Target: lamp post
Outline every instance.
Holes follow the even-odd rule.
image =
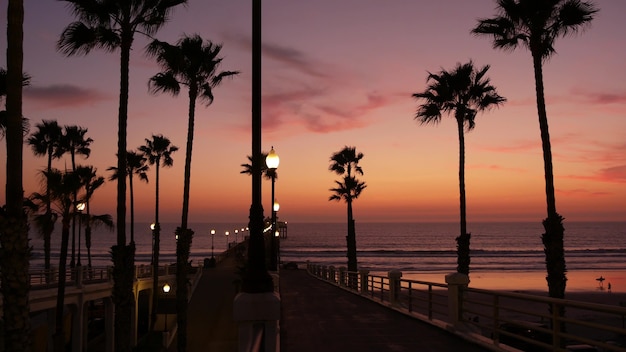
[[[237,244],[238,229],[236,229],[234,230],[235,236],[235,244]]]
[[[271,250],[272,249],[272,259],[275,263],[274,269],[276,270],[280,264],[279,255],[279,235],[280,233],[277,224],[277,215],[276,215],[280,208],[279,202],[275,198],[273,205],[273,226],[272,228],[273,234]]]
[[[266,164],[270,175],[272,180],[271,193],[272,210],[271,215],[271,232],[272,236],[276,230],[276,219],[275,200],[275,187],[276,171],[279,165],[280,159],[274,150],[272,145],[271,149],[266,158]],[[271,239],[272,243],[272,258],[270,258],[270,270],[277,270],[277,266],[275,254],[275,249],[274,238]]]
[[[212,257],[211,257],[214,261],[214,236],[216,232],[215,229],[212,229],[210,233],[211,235],[211,251]]]
[[[81,247],[80,240],[81,236],[82,218],[82,212],[85,208],[85,203],[81,203],[76,204],[76,209],[78,212],[79,217],[78,238],[78,249],[77,266],[81,266]]]
[[[162,289],[166,297],[169,292],[171,287],[170,286],[168,283],[165,283]],[[165,324],[164,331],[166,332],[168,331],[167,324],[167,316],[168,312],[166,308],[165,311]]]
[[[229,248],[229,239],[228,241],[229,235],[229,231],[227,231],[225,232],[226,240],[226,248],[227,252]]]

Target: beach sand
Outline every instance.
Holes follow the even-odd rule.
[[[617,297],[622,297],[626,302],[626,271],[604,271],[600,272],[592,271],[568,271],[567,278],[566,298],[570,298],[569,295],[575,295],[579,293],[586,295],[597,296],[592,294],[596,292],[598,297],[611,295]],[[510,272],[484,272],[470,273],[470,287],[475,288],[494,290],[503,290],[517,292],[547,292],[547,283],[545,278],[546,272],[524,272],[512,271]],[[405,272],[401,278],[440,283],[445,283],[445,274],[437,273],[419,273]],[[605,279],[602,281],[596,280],[601,277]],[[609,291],[609,283],[611,288]]]

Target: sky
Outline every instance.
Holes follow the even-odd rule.
[[[263,2],[263,56],[262,149],[267,152],[273,146],[280,159],[276,189],[280,220],[303,222],[343,222],[346,218],[346,204],[328,201],[337,176],[328,171],[330,155],[348,145],[365,154],[361,162],[367,187],[353,205],[357,222],[406,222],[459,221],[458,138],[454,119],[445,115],[439,125],[420,125],[414,118],[419,103],[411,95],[425,90],[427,74],[473,60],[476,66],[491,65],[487,75],[507,103],[477,116],[475,129],[465,135],[467,211],[468,222],[493,221],[541,221],[546,215],[544,175],[531,55],[524,47],[510,53],[492,49],[491,39],[469,34],[479,18],[494,17],[495,0],[412,1],[408,0],[267,0]],[[626,221],[626,46],[624,42],[626,1],[618,0],[595,0],[599,11],[591,25],[578,35],[557,40],[556,54],[544,64],[544,80],[553,157],[557,210],[568,221]],[[173,43],[184,34],[200,34],[204,39],[223,45],[221,70],[237,70],[241,74],[215,88],[213,105],[197,105],[191,180],[190,222],[247,222],[251,200],[251,178],[239,173],[251,152],[251,1],[189,0],[186,7],[179,7],[155,37]],[[93,141],[89,159],[77,157],[78,164],[95,166],[99,174],[108,177],[107,167],[116,165],[117,117],[119,86],[119,52],[92,51],[88,56],[66,57],[55,49],[63,29],[75,19],[63,1],[25,1],[24,70],[32,76],[31,85],[24,89],[24,115],[34,124],[46,119],[86,128]],[[185,90],[177,97],[149,94],[147,81],[161,69],[144,52],[148,39],[137,33],[131,55],[127,148],[136,149],[154,134],[164,134],[179,148],[172,168],[161,169],[160,212],[161,222],[179,222],[181,214],[188,99]],[[150,222],[154,217],[154,168],[148,172],[149,184],[134,182],[136,221]],[[42,190],[40,172],[47,162],[24,147],[24,186],[26,195]],[[115,215],[115,182],[108,182],[93,196],[91,213]],[[6,1],[0,4],[0,47],[6,51]],[[263,181],[263,202],[266,216],[270,211],[270,181]],[[71,164],[68,157],[55,161],[54,166],[62,169]],[[6,164],[6,145],[1,143],[0,163]],[[7,67],[3,56],[0,66]]]

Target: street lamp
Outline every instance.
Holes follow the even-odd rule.
[[[229,234],[229,231],[227,231],[225,232],[226,240],[226,245],[227,243],[226,250],[230,249],[229,248],[229,242],[228,238]]]
[[[237,243],[238,230],[236,229],[234,230],[235,236],[235,243]]]
[[[212,229],[210,233],[211,235],[211,241],[212,259],[214,259],[214,236],[216,232],[215,229]]]
[[[165,283],[162,289],[165,294],[166,298],[169,292],[171,287],[170,286],[168,283]],[[164,331],[166,332],[168,331],[167,326],[167,317],[168,311],[166,306],[165,313],[165,326]]]
[[[266,158],[266,164],[269,170],[272,179],[271,198],[272,203],[271,224],[271,235],[276,231],[276,216],[277,206],[275,200],[275,187],[276,171],[279,165],[280,159],[274,150],[272,145],[271,149]],[[277,270],[277,266],[275,252],[275,240],[271,238],[272,244],[272,256],[270,260],[270,270]]]
[[[77,266],[81,266],[81,247],[80,240],[81,236],[82,218],[82,212],[85,208],[85,203],[80,202],[76,206],[76,210],[78,211],[79,217],[78,238],[78,251]]]

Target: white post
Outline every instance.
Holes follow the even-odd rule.
[[[453,327],[460,327],[462,320],[462,309],[463,299],[462,294],[463,288],[467,287],[469,283],[469,278],[467,275],[459,273],[452,273],[445,276],[445,280],[448,286],[448,295],[449,317],[450,322]]]
[[[346,286],[346,272],[347,268],[343,266],[339,268],[339,273],[340,271],[339,278],[340,276],[340,281],[339,285],[342,286]]]
[[[402,272],[398,270],[392,270],[388,272],[389,284],[389,300],[390,304],[395,305],[397,304],[400,293],[400,280],[402,276]]]
[[[244,292],[239,294],[234,298],[233,316],[239,327],[238,351],[244,352],[250,350],[254,336],[255,327],[259,324],[263,324],[264,329],[264,347],[260,350],[269,351],[278,351],[280,344],[279,322],[280,318],[280,299],[279,294],[275,292],[255,293],[248,293]]]
[[[361,294],[366,294],[368,290],[368,278],[369,270],[365,269],[361,269],[360,271],[359,269],[360,281],[360,290]]]

